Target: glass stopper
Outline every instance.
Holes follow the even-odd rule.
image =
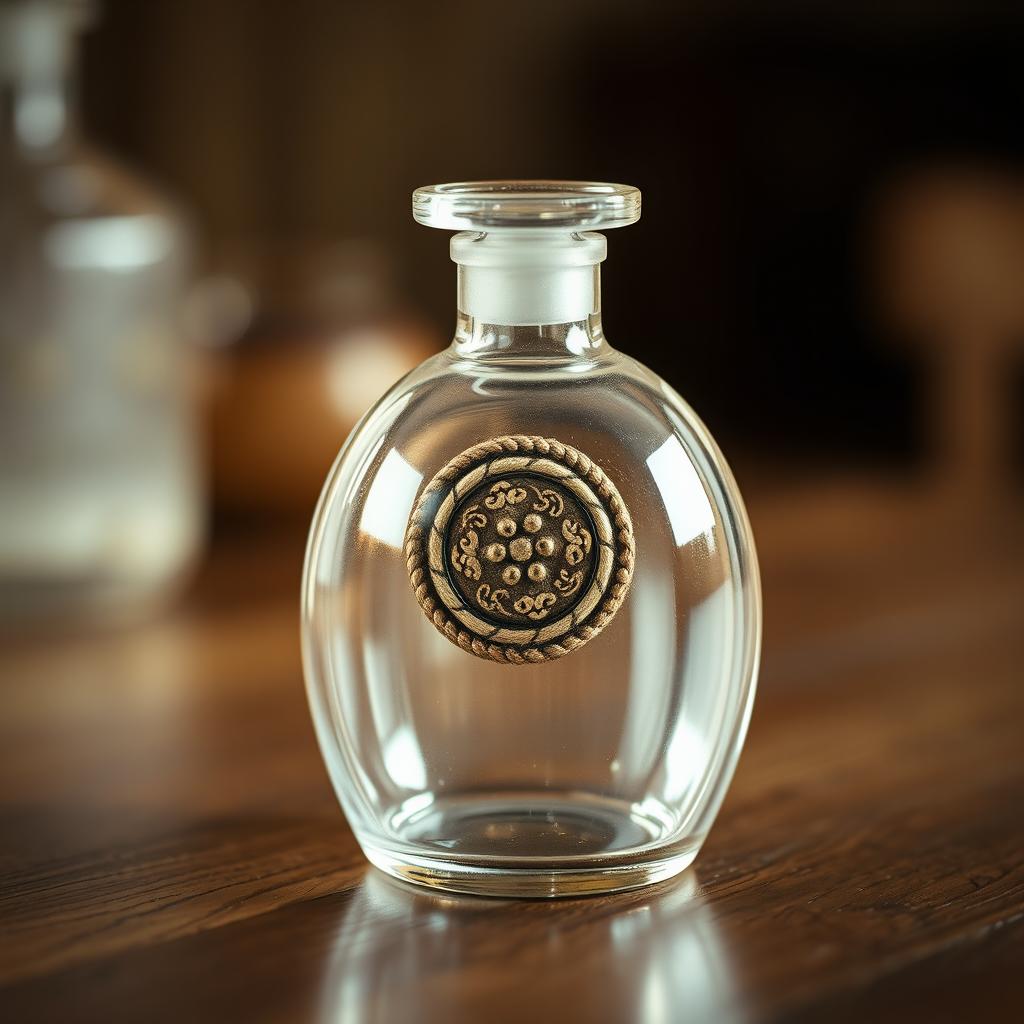
[[[482,230],[555,227],[570,230],[602,230],[630,225],[639,219],[641,211],[641,193],[635,186],[613,183],[558,181],[476,181],[431,185],[418,188],[413,192],[413,216],[417,222],[431,227],[460,230]]]

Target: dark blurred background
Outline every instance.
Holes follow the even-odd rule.
[[[879,254],[871,239],[887,192],[950,167],[971,170],[982,180],[1020,173],[1024,84],[1019,61],[1024,15],[1016,5],[828,4],[535,3],[346,4],[322,0],[251,4],[240,0],[109,0],[102,23],[86,40],[83,91],[87,120],[97,137],[157,175],[193,207],[210,266],[227,271],[252,242],[263,248],[346,239],[377,240],[392,262],[404,296],[444,335],[453,325],[454,274],[442,238],[412,224],[407,195],[416,184],[473,178],[546,177],[626,181],[644,191],[644,218],[639,227],[614,234],[604,277],[606,330],[614,343],[648,362],[682,391],[724,441],[758,453],[914,462],[925,455],[926,382],[935,351],[901,344],[924,330],[911,316],[880,317],[869,295]]]
[[[1019,73],[1023,9],[984,4],[811,4],[524,2],[514,5],[168,0],[5,0],[1,9],[60,9],[75,23],[59,87],[71,98],[68,132],[16,158],[1,225],[17,241],[2,259],[7,315],[8,356],[7,431],[15,439],[12,478],[27,485],[0,529],[10,539],[48,503],[70,472],[54,452],[75,436],[87,456],[74,464],[84,482],[141,480],[141,465],[199,511],[178,521],[179,565],[200,549],[201,526],[287,516],[302,530],[334,453],[369,400],[450,337],[455,316],[455,276],[444,235],[413,224],[408,195],[419,184],[481,178],[535,177],[624,181],[643,189],[644,219],[613,235],[603,277],[605,329],[612,343],[651,365],[688,399],[721,442],[748,495],[843,477],[862,498],[869,479],[915,488],[916,518],[945,505],[992,507],[1019,487],[1024,379],[1024,77]],[[103,408],[125,413],[104,424],[69,412],[86,387],[100,385],[102,339],[125,333],[110,359],[130,362],[135,383],[171,364],[128,305],[167,286],[114,267],[123,296],[110,304],[87,300],[109,284],[111,243],[98,233],[63,253],[60,273],[36,260],[49,224],[158,210],[188,227],[188,270],[158,318],[197,365],[176,400],[192,404],[198,443],[187,449],[185,420],[154,417],[152,442],[90,471],[89,458],[114,451],[159,404],[155,393],[120,389],[113,370]],[[32,105],[47,47],[22,27],[6,55],[8,136],[41,131],[51,97]],[[86,549],[142,557],[123,537],[152,533],[141,510],[133,533],[123,506],[78,515],[106,524],[72,539],[83,580],[91,574]],[[79,312],[57,327],[41,316],[73,292],[112,323],[87,343],[76,337]],[[34,544],[17,534],[14,583],[62,574],[22,557]],[[65,411],[64,434],[38,435],[46,397]],[[53,384],[70,351],[86,361],[64,373],[65,398]],[[783,519],[803,500],[791,490],[776,510]],[[43,360],[39,337],[60,339]]]

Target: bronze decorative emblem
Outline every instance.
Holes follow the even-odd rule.
[[[634,544],[631,519],[618,490],[598,466],[578,450],[550,438],[517,435],[495,438],[468,449],[441,469],[424,489],[413,511],[405,540],[408,568],[419,604],[438,630],[463,649],[482,658],[516,664],[548,661],[574,651],[602,631],[624,601],[633,572]]]

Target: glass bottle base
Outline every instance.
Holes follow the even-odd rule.
[[[392,816],[392,828],[403,841],[387,847],[364,841],[363,850],[374,866],[401,880],[451,892],[508,897],[541,898],[568,897],[628,890],[656,883],[678,874],[693,862],[703,837],[668,842],[669,819],[617,800],[577,793],[558,795],[545,791],[463,796],[433,802],[422,808],[403,807]]]

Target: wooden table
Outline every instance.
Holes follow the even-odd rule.
[[[1024,516],[968,525],[938,521],[926,496],[852,483],[759,497],[751,503],[765,574],[766,648],[761,688],[746,751],[721,816],[695,866],[673,883],[613,897],[535,903],[448,897],[403,887],[368,869],[335,803],[315,747],[298,660],[296,596],[302,539],[282,534],[220,541],[191,596],[170,615],[139,628],[90,635],[5,638],[0,673],[0,1021],[50,1020],[613,1021],[1024,1019]]]

